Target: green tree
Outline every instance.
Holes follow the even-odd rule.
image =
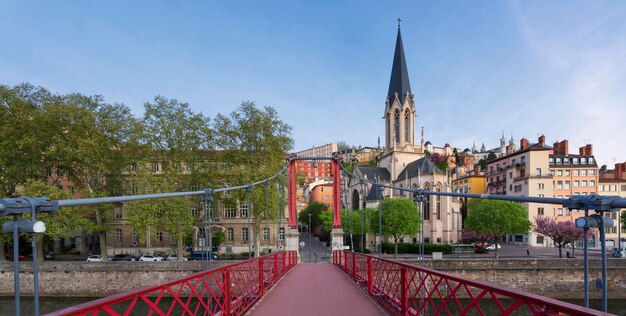
[[[414,236],[419,232],[421,217],[413,200],[407,199],[394,198],[382,200],[382,236],[392,238],[394,245],[394,258],[397,258],[397,249],[400,239],[405,236]],[[371,231],[377,234],[379,231],[379,213],[375,211],[369,213],[370,219],[370,227]]]
[[[351,230],[353,237],[359,244],[361,239],[360,236],[368,233],[369,229],[369,218],[368,214],[374,211],[374,209],[356,210],[348,210],[342,209],[341,214],[341,220],[342,228],[347,235]],[[333,222],[333,211],[329,210],[324,210],[320,215],[321,224],[326,231],[331,231]],[[363,252],[364,245],[360,244],[361,252]]]
[[[219,246],[223,244],[226,239],[226,236],[223,230],[219,230],[212,233],[212,243],[213,247],[219,249]]]
[[[243,102],[239,108],[228,115],[218,114],[213,121],[213,129],[216,133],[215,143],[217,149],[221,150],[222,163],[220,168],[214,172],[212,182],[220,184],[227,182],[234,186],[253,182],[271,176],[283,167],[285,162],[285,155],[293,148],[293,140],[290,134],[292,128],[280,119],[276,110],[271,107],[258,108],[253,102]],[[275,200],[280,198],[278,193],[274,190],[268,189],[274,187],[278,180],[277,179],[269,185],[251,188],[250,195],[251,205],[252,231],[248,233],[253,236],[255,256],[260,255],[260,229],[266,222],[275,219],[280,213],[276,206]],[[247,203],[247,192],[241,191],[232,193],[232,199]]]
[[[495,257],[498,258],[498,244],[503,236],[527,233],[533,225],[528,218],[527,210],[522,206],[516,203],[505,201],[482,199],[475,202],[469,203],[469,213],[466,219],[465,224],[466,230],[487,235],[496,243]]]
[[[328,210],[327,205],[319,202],[312,202],[303,210],[299,212],[298,217],[298,221],[302,224],[309,225],[309,213],[311,216],[310,220],[311,224],[311,229],[322,225],[322,221],[320,217],[321,213]]]
[[[352,147],[349,145],[344,141],[339,141],[338,140],[337,145],[338,150],[344,150],[349,149]]]

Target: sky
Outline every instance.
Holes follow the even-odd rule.
[[[76,92],[89,95],[102,95],[109,103],[125,103],[137,117],[143,116],[143,104],[158,95],[189,103],[192,109],[210,117],[235,111],[242,101],[253,101],[259,106],[272,106],[292,129],[296,151],[338,141],[358,146],[376,146],[378,137],[384,140],[383,112],[389,81],[399,17],[412,92],[416,103],[416,141],[423,126],[426,138],[436,146],[450,145],[461,148],[498,146],[501,134],[518,142],[523,136],[533,142],[543,133],[549,145],[568,138],[571,153],[591,142],[598,163],[610,166],[626,160],[625,131],[626,107],[626,1],[228,1],[46,1],[0,0],[0,84],[12,86],[26,82],[60,94]]]

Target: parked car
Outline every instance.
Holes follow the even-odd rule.
[[[109,260],[114,261],[136,261],[137,259],[136,257],[129,254],[117,254],[110,258],[109,259]]]
[[[99,255],[90,255],[92,256],[88,256],[86,260],[88,262],[102,262],[103,260],[101,256]]]
[[[207,252],[203,251],[192,251],[189,257],[189,260],[195,261],[196,260],[207,260],[208,256]],[[211,255],[211,260],[217,260],[218,258],[217,254],[214,252],[212,252]]]
[[[163,258],[159,256],[146,254],[147,255],[142,255],[139,259],[139,261],[153,261],[151,262],[158,261],[162,261],[163,259]]]
[[[492,244],[488,246],[485,248],[492,251],[495,250],[496,250],[496,244]],[[499,250],[501,250],[501,247],[498,243],[497,248]]]
[[[56,259],[55,258],[55,257],[54,253],[50,252],[49,252],[44,255],[45,259],[50,260]]]
[[[6,255],[6,259],[9,261],[13,261],[13,254],[11,253],[7,253]],[[19,261],[26,260],[26,256],[22,255],[18,255],[18,259]]]
[[[488,247],[489,244],[486,242],[477,242],[473,243],[476,249],[477,248],[484,248]]]
[[[177,261],[178,259],[176,254],[170,254],[170,256],[169,254],[165,260],[168,261]],[[187,258],[183,258],[183,261],[188,261],[188,259]]]

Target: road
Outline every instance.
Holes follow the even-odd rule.
[[[303,232],[300,236],[300,244],[304,243],[304,247],[301,247],[300,252],[302,262],[311,262],[313,263],[322,261],[326,261],[326,262],[330,260],[331,252],[330,248],[326,247],[323,242],[320,242],[316,236],[312,236],[309,239],[309,235]]]

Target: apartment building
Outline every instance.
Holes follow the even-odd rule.
[[[338,147],[336,143],[324,144],[326,145],[312,147],[312,148],[300,151],[293,153],[298,157],[331,157],[333,153],[338,152]]]
[[[616,195],[626,198],[626,162],[622,163],[616,163],[614,169],[610,170],[603,165],[599,172],[599,176],[598,195]],[[618,241],[621,241],[621,246],[622,248],[626,247],[626,230],[621,228],[621,217],[626,216],[624,208],[616,212],[612,212],[606,215],[611,217],[614,221],[613,227],[607,227],[605,231],[607,243],[607,247],[616,246],[618,245]]]

